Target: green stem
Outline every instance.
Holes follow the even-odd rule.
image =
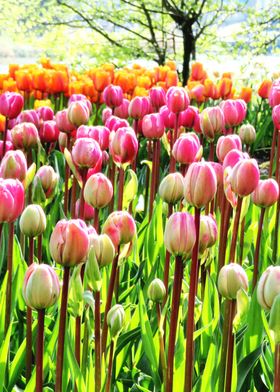
[[[100,328],[101,324],[100,311],[100,291],[96,291],[95,294],[95,392],[100,392],[101,390],[101,343]]]
[[[38,310],[38,330],[37,341],[36,362],[36,392],[42,392],[43,390],[43,364],[44,342],[44,323],[45,309],[40,309],[42,310]]]
[[[12,223],[8,223],[8,229],[9,233],[8,238],[8,246],[7,265],[8,279],[7,283],[6,296],[6,305],[5,324],[5,329],[4,327],[5,333],[5,335],[9,327],[11,318],[11,309],[12,287],[12,281],[13,253],[14,231],[14,222],[10,222]]]

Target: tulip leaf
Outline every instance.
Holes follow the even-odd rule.
[[[135,197],[137,193],[138,189],[138,180],[136,174],[133,170],[130,169],[126,172],[128,173],[130,177],[128,181],[125,183],[124,190],[123,203],[123,207],[124,209],[128,209],[130,203]]]
[[[236,333],[246,317],[248,312],[249,306],[249,298],[247,294],[243,288],[242,288],[238,290],[236,300],[237,311],[233,321],[233,329],[235,333]]]
[[[67,148],[65,148],[64,151],[64,156],[68,165],[70,168],[72,172],[76,178],[79,184],[80,188],[82,188],[82,179],[72,159],[72,158],[71,154]]]
[[[25,179],[23,181],[23,185],[25,190],[28,189],[28,188],[32,182],[36,173],[36,164],[33,162],[29,168],[28,168]]]
[[[4,340],[3,341],[0,348],[0,392],[3,392],[4,384],[6,377],[5,375],[8,362],[8,357],[10,342],[11,333],[12,329],[12,324],[10,324]]]

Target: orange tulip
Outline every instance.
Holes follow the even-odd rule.
[[[176,66],[176,62],[171,60],[167,60],[169,61],[166,61],[165,65],[169,67],[171,69],[169,70],[176,71],[177,67]]]
[[[146,89],[149,89],[151,86],[151,79],[147,76],[138,76],[137,79],[137,86],[142,87]]]
[[[102,92],[110,83],[111,85],[111,76],[110,72],[100,69],[95,72],[95,73],[92,80],[93,80],[95,88],[97,91]]]
[[[179,85],[178,84],[178,76],[177,71],[170,70],[172,71],[168,71],[166,77],[166,88],[168,89],[170,87]]]
[[[4,81],[9,79],[10,78],[9,74],[0,74],[0,90],[4,89],[3,88],[3,85]]]
[[[258,94],[261,98],[266,99],[268,98],[270,90],[272,85],[272,81],[267,79],[265,79],[261,84],[258,89]]]
[[[83,83],[80,81],[73,81],[69,83],[69,95],[71,96],[73,94],[82,94],[83,92]]]
[[[46,91],[47,90],[47,86],[49,82],[50,76],[47,70],[43,69],[37,69],[39,70],[34,70],[32,74],[32,81],[33,89],[42,91]]]
[[[122,89],[124,93],[128,93],[133,91],[133,90],[136,85],[136,78],[134,74],[121,71],[118,71],[115,75],[114,84],[120,86]]]
[[[5,127],[6,119],[3,115],[0,114],[0,132],[4,132],[5,131]]]
[[[205,101],[205,88],[203,84],[198,84],[191,90],[190,91],[190,96],[192,100],[193,98],[196,102],[201,103]]]
[[[222,78],[225,78],[232,79],[232,73],[230,72],[225,72],[222,74]]]
[[[53,67],[51,63],[50,59],[46,58],[42,58],[40,61],[41,64],[43,68],[49,69],[53,69]]]
[[[219,83],[218,86],[219,94],[222,99],[226,99],[230,96],[232,88],[232,80],[228,78],[222,78]]]
[[[113,64],[107,63],[108,64],[103,64],[102,67],[103,71],[104,69],[105,71],[110,73],[111,79],[112,81],[114,78],[114,72],[115,66]]]
[[[9,79],[3,81],[3,92],[5,91],[16,92],[18,91],[17,84],[15,80],[11,78],[7,78]]]
[[[55,94],[63,92],[66,93],[68,92],[69,80],[68,74],[66,72],[60,71],[52,71],[51,74],[51,78],[49,86],[48,85],[49,92]]]
[[[15,72],[20,68],[18,64],[9,64],[9,74],[11,78],[15,79]]]
[[[32,89],[32,78],[31,74],[27,71],[21,70],[17,70],[15,73],[15,78],[18,89],[24,91],[30,92]]]
[[[242,87],[239,97],[239,98],[243,99],[246,103],[250,102],[250,101],[252,97],[252,88],[248,87]]]
[[[204,82],[204,93],[205,97],[215,99],[214,97],[217,93],[217,89],[214,83],[211,79],[207,78]]]
[[[170,69],[168,66],[160,66],[156,68],[155,67],[156,75],[156,80],[159,81],[164,81],[166,80],[167,72],[171,70]]]
[[[148,96],[149,93],[148,90],[147,90],[143,87],[136,86],[133,93],[133,97],[138,96]]]
[[[206,78],[207,78],[207,74],[203,67],[203,64],[199,62],[194,62],[191,67],[191,71],[190,80],[199,81],[203,83]]]

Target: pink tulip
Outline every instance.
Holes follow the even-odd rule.
[[[217,178],[217,185],[218,187],[223,185],[223,181],[224,173],[223,167],[220,163],[214,162],[211,161],[210,164],[214,170]]]
[[[128,108],[129,116],[134,119],[142,119],[143,117],[151,112],[151,105],[150,101],[148,97],[140,97],[136,96],[138,97],[133,98],[130,103]]]
[[[43,107],[39,107],[36,111],[39,117],[39,120],[44,121],[54,120],[54,113],[51,107],[45,106],[41,106]]]
[[[0,223],[8,222],[9,223],[15,221],[22,212],[24,208],[25,194],[24,189],[22,184],[19,180],[15,179],[4,179],[0,178]]]
[[[17,118],[17,122],[18,124],[26,122],[28,123],[32,123],[37,127],[35,128],[39,129],[39,117],[36,111],[34,110],[25,110],[21,112]]]
[[[90,176],[87,180],[84,191],[84,197],[86,202],[93,207],[98,209],[103,208],[108,205],[111,200],[113,196],[113,189],[112,184],[108,178],[102,173],[97,173]]]
[[[96,165],[98,161],[102,159],[102,153],[98,143],[94,140],[90,138],[80,138],[75,141],[72,150],[72,154],[73,162],[80,168],[92,168]]]
[[[272,117],[275,129],[280,130],[280,104],[279,104],[275,106],[274,105],[272,112]]]
[[[223,168],[229,167],[233,168],[238,162],[244,159],[248,159],[249,157],[249,155],[248,154],[236,149],[232,149],[234,150],[229,151],[224,158],[223,163]]]
[[[34,178],[34,182],[35,186],[38,181],[42,184],[41,185],[47,199],[51,197],[53,195],[57,185],[59,176],[58,175],[51,166],[49,166],[45,165],[40,167],[36,174]]]
[[[19,149],[28,150],[38,145],[39,141],[40,141],[38,131],[36,127],[33,123],[20,123],[13,128],[11,132],[12,140],[15,148]]]
[[[84,208],[84,217],[83,217],[85,221],[89,221],[93,219],[94,217],[95,211],[93,207],[87,203],[85,201]],[[78,216],[79,216],[80,206],[80,200],[79,198],[76,202],[75,209],[75,215]]]
[[[27,171],[27,164],[26,159],[24,153],[20,150],[17,150],[13,151],[8,151],[3,158],[0,165],[0,177],[4,178],[8,178],[19,179],[17,180],[22,181],[25,179]]]
[[[114,244],[116,251],[120,245],[124,244],[131,243],[136,234],[136,227],[135,222],[132,216],[128,212],[124,211],[115,211],[109,215],[103,226],[102,233],[107,234]]]
[[[105,125],[112,133],[112,131],[116,131],[120,128],[125,127],[129,127],[129,123],[125,119],[121,119],[115,116],[111,116],[106,120]]]
[[[138,141],[135,133],[132,128],[128,127],[119,128],[112,137],[109,149],[112,156],[114,162],[123,164],[125,163],[129,163],[133,162],[136,156],[138,149]]]
[[[121,87],[120,86],[116,86],[111,84],[104,89],[103,94],[103,98],[106,105],[111,108],[115,108],[121,105],[123,100],[123,92]]]
[[[83,124],[85,124],[89,121],[90,113],[90,112],[87,105],[86,105],[85,101],[81,100],[80,101],[76,101],[71,103],[67,110],[68,110],[68,118],[70,122],[71,123],[77,127]]]
[[[160,108],[166,104],[166,94],[163,88],[161,87],[159,87],[155,86],[157,87],[153,87],[149,90],[149,94],[150,102],[151,106],[156,110],[154,111],[159,111]]]
[[[238,135],[232,134],[233,135],[221,136],[219,137],[216,148],[216,154],[220,162],[223,162],[225,157],[230,150],[236,149],[240,151],[242,151],[242,143],[240,138]]]
[[[200,222],[199,243],[199,253],[201,254],[207,249],[211,247],[216,243],[218,236],[218,230],[216,221],[212,215],[208,215],[201,215],[200,218]]]
[[[203,150],[201,145],[199,139],[195,133],[192,132],[188,133],[184,133],[178,138],[173,146],[172,153],[176,161],[182,164],[189,164],[200,160],[202,155]]]
[[[130,101],[126,99],[123,99],[122,104],[114,109],[114,115],[118,117],[123,119],[127,119],[129,115],[128,109],[129,107]]]
[[[260,174],[257,162],[255,159],[243,159],[234,166],[231,172],[229,179],[233,191],[237,194],[242,197],[247,196],[253,192],[256,189],[259,182]]]
[[[159,112],[163,120],[165,128],[170,129],[174,129],[176,117],[175,113],[169,111],[168,107],[166,106],[162,106]]]
[[[207,162],[200,162],[196,163],[193,163],[190,165],[185,178],[184,191],[184,195],[187,202],[197,208],[201,208],[209,203],[214,198],[217,188],[217,180],[215,172],[211,165]]]
[[[1,95],[0,96],[0,114],[10,119],[13,119],[17,117],[23,108],[24,102],[22,95],[19,94],[14,92],[6,92]]]
[[[50,250],[51,255],[54,261],[64,266],[71,267],[76,265],[85,261],[88,253],[89,247],[89,240],[87,228],[86,224],[82,220],[78,219],[72,219],[68,221],[63,219],[58,222],[55,227],[52,233],[49,244]]]
[[[186,128],[190,129],[194,128],[195,121],[198,121],[199,119],[199,112],[197,108],[192,106],[189,106],[188,108],[179,114],[179,126],[182,126]]]
[[[190,256],[196,240],[196,232],[194,220],[193,216],[186,212],[176,212],[171,215],[166,224],[164,235],[164,243],[167,250],[172,254],[176,256],[178,255],[182,256],[186,258]]]
[[[203,133],[205,137],[211,141],[213,141],[215,137],[215,135],[222,133],[224,131],[225,123],[224,119],[224,115],[220,107],[208,107],[201,112],[200,117],[200,126]]]
[[[255,189],[251,195],[251,198],[254,204],[264,208],[272,206],[273,204],[277,202],[279,195],[279,187],[277,182],[273,179],[268,179],[264,180],[259,180],[259,182],[256,189]]]
[[[13,150],[13,146],[14,147],[12,142],[8,141],[6,141],[6,145],[5,152]],[[3,149],[4,143],[1,139],[0,142],[0,158],[4,157],[3,156]]]
[[[82,138],[87,137],[91,138],[96,141],[97,141],[102,151],[108,149],[109,145],[109,141],[110,131],[107,127],[103,126],[91,126],[81,125],[77,130],[76,138]]]
[[[102,123],[105,124],[108,118],[112,116],[113,114],[113,112],[111,108],[107,107],[103,109],[102,114]]]
[[[81,94],[72,94],[69,99],[68,102],[68,108],[70,107],[72,103],[77,102],[83,102],[86,106],[87,107],[90,114],[92,113],[92,107],[91,103],[87,98],[85,95]]]
[[[276,83],[278,81],[274,82],[272,86],[270,91],[268,101],[269,99],[269,105],[272,107],[274,107],[280,104],[280,84]]]
[[[247,106],[245,102],[246,101],[240,100],[242,99],[236,100],[229,99],[220,103],[220,108],[222,109],[224,116],[225,123],[225,127],[228,128],[234,127],[240,124],[245,118],[247,110]]]
[[[60,131],[61,132],[66,133],[70,133],[75,129],[75,125],[70,122],[68,118],[68,113],[67,109],[63,109],[65,110],[59,111],[57,112],[55,118],[56,123]]]
[[[42,143],[52,143],[57,141],[60,133],[59,129],[56,123],[57,122],[53,120],[49,120],[42,123],[39,130],[39,135]]]
[[[142,124],[142,132],[145,137],[151,139],[159,139],[163,136],[164,132],[165,129],[163,120],[160,114],[158,113],[151,113],[153,114],[148,114],[143,117]]]
[[[166,98],[167,106],[170,112],[175,113],[184,112],[182,111],[186,110],[190,103],[190,99],[188,95],[186,90],[182,87],[177,87],[173,86],[168,89],[168,90],[166,94]]]

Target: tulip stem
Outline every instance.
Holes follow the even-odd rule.
[[[209,144],[209,153],[208,160],[209,162],[213,162],[214,160],[214,141],[211,141]]]
[[[43,364],[44,342],[44,323],[45,309],[42,309],[38,310],[38,327],[37,342],[36,363],[36,392],[42,392],[43,390]]]
[[[163,377],[163,381],[164,389],[166,388],[166,365],[165,348],[163,336],[163,331],[161,327],[161,311],[160,304],[158,303],[156,303],[157,318],[158,324],[159,343],[160,347],[160,360]]]
[[[81,332],[81,316],[77,316],[75,319],[75,357],[79,366],[80,366],[80,350]]]
[[[132,161],[131,166],[132,170],[136,173],[137,163],[138,153],[138,149],[134,160]],[[136,137],[138,137],[138,121],[139,123],[138,119],[135,119],[133,122],[133,127]]]
[[[83,168],[82,170],[81,168],[82,186],[82,187],[80,195],[79,215],[79,218],[83,220],[84,220],[85,210],[85,204],[84,193],[85,183],[86,185],[87,171],[88,171],[87,168]]]
[[[170,262],[171,254],[166,250],[165,260],[164,271],[164,285],[166,290],[166,294],[164,299],[163,300],[163,307],[164,307],[167,301],[168,297],[168,286],[169,278]],[[168,218],[172,215],[173,209],[173,205],[170,203],[168,203],[168,213],[167,218]],[[166,338],[166,318],[165,316],[164,325],[164,341]]]
[[[118,183],[119,181],[118,192],[118,203],[117,207],[118,211],[121,211],[123,206],[123,201],[124,183],[124,170],[122,166],[120,166],[119,169],[119,178]]]
[[[109,362],[108,368],[107,379],[105,388],[105,392],[110,392],[111,383],[112,375],[113,360],[114,350],[114,339],[112,339],[110,347],[110,351]]]
[[[65,162],[65,183],[64,202],[64,213],[67,218],[68,207],[69,193],[69,184],[70,168],[66,161]],[[70,150],[71,135],[67,133],[67,140],[66,147],[69,152]]]
[[[73,182],[71,192],[71,218],[74,219],[76,218],[76,208],[77,190],[77,180],[75,176],[74,175]]]
[[[189,296],[188,305],[187,328],[186,353],[185,370],[185,383],[184,392],[191,392],[192,388],[193,367],[194,353],[194,345],[193,336],[195,327],[194,322],[195,299],[196,295],[199,269],[198,260],[199,242],[200,220],[200,209],[195,207],[195,219],[196,237],[196,241],[192,253],[192,258],[190,276],[190,281]]]
[[[30,381],[32,370],[32,309],[28,306],[27,305],[26,326],[26,382]],[[29,266],[33,263],[34,253],[34,239],[33,237],[29,237],[29,255],[28,266]]]
[[[158,139],[154,139],[153,142],[153,154],[152,173],[151,179],[150,194],[149,213],[149,220],[150,222],[153,214],[153,205],[155,197],[156,191],[156,183],[157,171],[157,167],[159,164],[158,159],[159,141]]]
[[[240,238],[239,255],[239,264],[242,265],[243,256],[244,244],[245,226],[246,217],[244,216],[241,222],[240,234]]]
[[[14,231],[14,222],[10,222],[12,223],[8,223],[8,247],[7,264],[7,268],[8,276],[6,294],[6,306],[5,323],[5,327],[4,329],[6,334],[10,324],[11,314],[11,307],[12,285],[12,275],[13,257],[13,253]]]
[[[232,374],[233,357],[234,345],[234,344],[233,321],[235,316],[236,308],[236,300],[232,299],[229,304],[230,308],[229,320],[228,341],[227,357],[226,376],[226,384],[225,391],[227,392],[231,392]]]
[[[101,390],[101,343],[100,328],[101,324],[100,311],[100,291],[96,291],[94,296],[95,298],[95,351],[95,390],[96,392],[100,392]]]
[[[3,229],[3,223],[0,223],[0,248],[1,246],[2,233]]]
[[[239,195],[238,197],[236,211],[234,221],[232,236],[231,244],[230,249],[230,262],[235,262],[235,255],[237,239],[238,234],[238,230],[241,212],[242,204],[242,200],[243,200]]]
[[[1,158],[0,161],[2,160],[6,152],[6,143],[7,139],[8,125],[8,121],[9,121],[8,117],[6,117],[5,122],[5,126],[3,140],[3,144],[2,157],[0,157]]]
[[[224,202],[222,203],[226,203],[223,206],[221,216],[220,232],[219,245],[219,261],[218,270],[219,272],[224,265],[225,263],[226,250],[228,234],[228,229],[231,215],[232,211],[232,208],[230,204],[227,200],[225,196],[223,194]]]
[[[99,209],[95,208],[94,213],[94,228],[98,234],[99,230]]]
[[[277,203],[275,220],[274,231],[273,248],[273,254],[272,259],[275,260],[275,261],[277,265],[277,260],[278,242],[278,238],[279,222],[280,204],[280,198],[279,196]],[[279,186],[279,183],[278,184]]]
[[[109,172],[109,178],[112,184],[113,190],[113,196],[109,204],[109,213],[113,212],[114,208],[114,204],[115,188],[115,167],[116,167],[114,162],[112,161],[111,163],[112,165]]]
[[[55,392],[62,392],[62,379],[63,367],[64,351],[65,331],[67,312],[67,305],[68,291],[70,271],[70,267],[64,267],[63,283],[62,290],[61,306],[60,313],[59,330],[58,341],[57,356],[56,373],[56,377]]]
[[[253,274],[252,291],[253,291],[257,283],[258,274],[259,262],[259,257],[261,238],[262,230],[265,213],[265,207],[261,208],[261,212],[259,221],[257,237],[255,249],[254,258],[254,267]]]
[[[220,363],[220,369],[219,386],[218,391],[220,392],[224,392],[225,377],[226,365],[228,342],[229,328],[230,328],[229,324],[230,314],[230,300],[226,300],[225,302],[225,306],[224,313],[225,311],[223,327],[222,342],[221,354]]]
[[[85,312],[84,323],[84,329],[83,344],[82,361],[81,370],[84,377],[85,379],[86,375],[86,372],[88,356],[89,340],[89,332],[87,316],[87,311]]]
[[[174,129],[172,133],[171,131],[170,149],[170,163],[169,172],[171,173],[175,172],[176,166],[176,162],[175,158],[172,153],[173,146],[177,139],[178,133],[178,127],[179,113],[176,113],[174,123]]]
[[[174,357],[175,351],[176,333],[178,320],[178,316],[180,304],[180,299],[182,287],[183,274],[184,266],[181,256],[176,256],[175,263],[175,267],[173,287],[172,303],[172,307],[170,321],[169,341],[168,352],[167,368],[166,377],[166,392],[173,392],[173,377]]]
[[[274,360],[274,392],[280,392],[280,343],[277,343],[275,347]]]
[[[104,320],[102,332],[102,354],[105,354],[107,341],[108,328],[107,319],[107,314],[111,307],[112,300],[117,273],[118,265],[118,254],[117,254],[114,259],[112,265],[111,273],[110,278],[108,290],[106,305],[105,307]]]
[[[273,166],[275,151],[276,146],[277,134],[278,132],[276,128],[274,128],[273,135],[271,150],[270,155],[270,159],[269,172],[268,177],[270,177],[272,176]]]
[[[38,237],[37,250],[37,254],[38,262],[41,263],[42,261],[42,235],[41,233]]]

